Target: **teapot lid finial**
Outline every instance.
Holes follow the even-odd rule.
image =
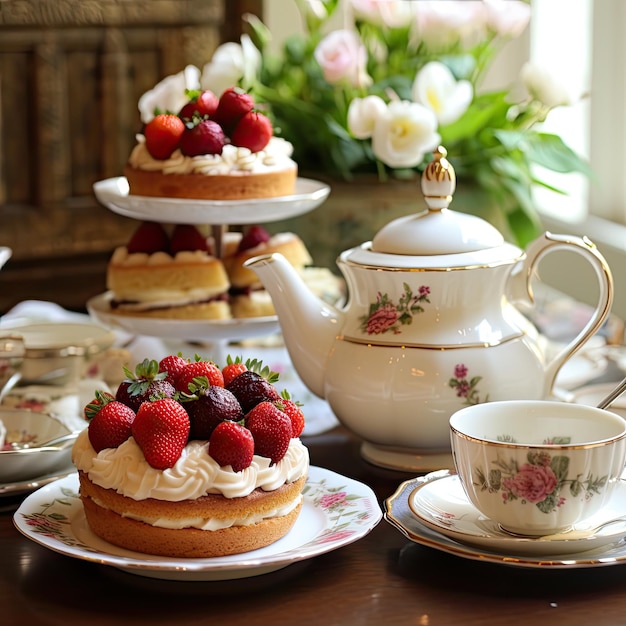
[[[448,152],[442,145],[433,151],[433,159],[424,170],[421,181],[421,187],[428,209],[417,214],[396,218],[381,228],[373,238],[371,248],[372,252],[385,254],[421,256],[443,255],[470,252],[498,247],[504,243],[504,239],[496,228],[481,218],[468,214],[454,211],[448,208],[456,187],[456,175],[453,167],[446,157]]]
[[[433,153],[433,159],[427,166],[422,174],[421,183],[421,187],[424,198],[429,210],[436,211],[448,208],[456,187],[456,177],[454,168],[450,162],[446,159],[447,153],[446,149],[442,146],[438,146]]]

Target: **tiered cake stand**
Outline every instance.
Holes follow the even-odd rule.
[[[94,191],[97,198],[107,208],[120,215],[144,221],[177,224],[210,225],[220,255],[222,237],[230,225],[242,225],[267,223],[304,214],[318,207],[328,196],[330,189],[325,183],[298,177],[294,195],[266,199],[239,201],[219,201],[146,197],[130,195],[126,177],[117,177],[94,183]],[[221,320],[175,320],[163,318],[145,318],[121,315],[114,312],[110,305],[111,293],[103,293],[89,300],[87,306],[90,315],[99,322],[109,327],[120,329],[131,334],[212,344],[213,359],[221,355],[229,342],[270,335],[279,331],[277,316],[243,319]]]

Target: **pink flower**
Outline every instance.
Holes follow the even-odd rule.
[[[531,6],[525,2],[517,0],[487,0],[484,4],[487,14],[487,21],[490,27],[500,35],[504,37],[515,38],[519,37],[526,28],[531,18]]]
[[[356,33],[348,30],[336,30],[324,37],[315,50],[315,57],[321,68],[327,82],[334,84],[345,82],[354,87],[363,87],[371,84],[371,78],[366,74],[367,53],[365,47]]]
[[[428,296],[430,293],[430,287],[428,286],[420,286],[418,292],[420,296]]]
[[[336,493],[328,494],[323,495],[320,499],[320,505],[325,509],[331,508],[339,505],[343,505],[346,501],[346,492],[337,492]]]
[[[463,364],[457,364],[454,369],[454,374],[455,378],[459,379],[463,379],[467,376],[468,370],[468,368]]]
[[[557,485],[557,477],[549,466],[539,466],[528,464],[524,464],[514,477],[503,480],[503,486],[510,491],[516,496],[526,500],[531,503],[535,503],[542,502],[553,492]]]
[[[381,334],[394,325],[398,318],[398,312],[395,306],[391,304],[386,304],[375,311],[368,320],[367,325],[367,334]]]

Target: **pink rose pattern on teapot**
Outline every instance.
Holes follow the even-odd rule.
[[[370,335],[387,333],[400,334],[402,325],[412,324],[414,315],[424,312],[423,303],[430,303],[430,286],[420,286],[416,295],[407,283],[403,283],[404,291],[396,304],[392,301],[387,293],[378,292],[376,301],[371,303],[368,314],[360,318],[362,331]]]
[[[584,479],[579,475],[568,479],[569,457],[562,455],[553,456],[544,451],[528,453],[526,463],[520,465],[514,460],[506,461],[498,459],[492,463],[497,467],[486,472],[477,467],[478,485],[482,491],[487,490],[494,493],[500,491],[504,503],[520,500],[522,504],[533,504],[542,512],[548,514],[566,502],[566,495],[576,498],[582,496],[586,501],[604,489],[609,476],[595,477],[590,474]],[[569,438],[559,438],[544,442],[546,444],[558,442],[566,443]],[[511,441],[511,438],[503,437],[502,441]]]

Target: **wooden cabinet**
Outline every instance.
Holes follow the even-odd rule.
[[[106,263],[114,247],[124,243],[138,222],[116,215],[98,204],[91,189],[94,181],[119,175],[134,142],[134,135],[141,127],[137,106],[138,97],[165,76],[179,71],[187,64],[203,65],[222,41],[239,38],[242,12],[260,12],[261,0],[2,0],[0,4],[0,244],[13,248],[13,256],[0,273],[0,315],[23,299],[51,300],[71,309],[82,310],[88,297],[104,291]]]

